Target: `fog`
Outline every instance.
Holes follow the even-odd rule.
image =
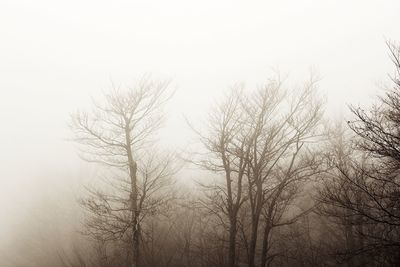
[[[363,105],[370,103],[376,95],[382,93],[382,85],[394,71],[386,44],[387,40],[399,40],[400,1],[226,1],[185,1],[181,0],[161,1],[43,1],[1,0],[0,5],[0,120],[1,124],[0,179],[0,266],[15,266],[16,258],[21,266],[38,266],[29,261],[30,254],[26,252],[60,242],[66,244],[77,235],[82,216],[76,200],[84,194],[83,184],[92,183],[98,172],[96,165],[85,162],[79,156],[69,128],[70,114],[77,110],[91,107],[91,98],[98,98],[114,85],[123,87],[132,86],[141,76],[150,74],[154,79],[170,79],[175,93],[165,108],[166,122],[160,133],[160,144],[173,150],[181,150],[195,142],[196,136],[186,122],[185,118],[199,125],[205,120],[210,108],[231,86],[242,82],[251,88],[266,81],[278,71],[286,80],[287,87],[299,86],[313,73],[317,73],[319,93],[326,98],[327,117],[346,119],[349,115],[348,104]],[[190,184],[202,175],[183,169],[178,179]]]

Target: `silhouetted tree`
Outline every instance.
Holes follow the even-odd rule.
[[[349,265],[356,263],[351,258],[361,255],[370,259],[380,265],[387,266],[398,266],[400,262],[400,183],[398,170],[400,166],[400,133],[399,129],[400,115],[400,84],[399,80],[400,68],[400,50],[398,46],[388,43],[389,50],[397,72],[392,78],[394,86],[387,91],[378,104],[373,105],[369,111],[356,107],[350,107],[356,118],[347,123],[355,135],[353,141],[354,147],[358,152],[351,151],[348,144],[337,144],[332,161],[334,179],[326,185],[321,193],[322,208],[325,214],[336,218],[343,226],[346,243],[346,256],[349,260]],[[358,263],[367,264],[359,260]]]

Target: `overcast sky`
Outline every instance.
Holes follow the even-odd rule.
[[[250,86],[264,81],[277,69],[289,76],[288,86],[306,80],[311,68],[322,78],[319,84],[321,92],[328,97],[328,111],[333,114],[341,113],[347,103],[360,104],[368,102],[379,90],[377,83],[385,82],[392,69],[385,43],[386,39],[400,41],[400,1],[327,1],[296,0],[291,1],[213,0],[108,1],[0,0],[0,204],[0,239],[5,236],[26,211],[32,201],[45,192],[57,190],[51,183],[68,185],[67,180],[74,180],[84,164],[77,158],[73,145],[65,140],[69,135],[67,126],[69,113],[81,107],[88,106],[91,96],[96,96],[109,87],[112,81],[123,86],[130,85],[144,73],[152,73],[155,78],[171,78],[177,91],[169,106],[165,139],[174,146],[185,145],[189,132],[181,114],[194,118],[201,117],[221,92],[234,83],[245,82]]]

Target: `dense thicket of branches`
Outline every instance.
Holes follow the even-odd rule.
[[[350,107],[355,119],[348,121],[348,125],[355,137],[352,138],[354,151],[350,148],[345,149],[346,143],[334,144],[331,150],[333,155],[332,161],[332,180],[323,189],[320,196],[321,206],[324,214],[336,218],[336,222],[341,224],[345,231],[346,249],[340,252],[344,258],[355,264],[363,265],[370,264],[399,266],[400,262],[400,212],[399,208],[400,198],[399,168],[400,164],[400,134],[399,130],[400,106],[400,84],[399,80],[400,66],[400,49],[392,44],[388,44],[397,73],[392,77],[393,87],[388,89],[385,95],[370,110],[366,111],[358,107]]]
[[[94,110],[90,113],[79,112],[73,115],[72,126],[84,159],[106,165],[102,172],[102,182],[88,188],[87,196],[80,201],[88,213],[83,232],[93,238],[91,253],[83,255],[77,251],[74,258],[62,258],[64,266],[178,266],[199,267],[204,266],[229,267],[250,266],[400,266],[400,77],[400,47],[390,43],[388,47],[396,72],[391,78],[391,85],[370,109],[351,106],[352,117],[346,124],[339,122],[332,125],[323,122],[323,102],[316,93],[316,83],[312,78],[300,88],[289,91],[277,77],[253,90],[238,86],[231,88],[211,110],[205,124],[191,124],[201,145],[189,158],[205,175],[196,187],[180,188],[173,181],[177,168],[177,158],[159,151],[151,138],[161,125],[163,114],[161,107],[169,99],[168,84],[144,79],[128,91],[112,90],[103,103],[94,103]]]

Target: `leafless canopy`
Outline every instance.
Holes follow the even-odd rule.
[[[82,145],[80,148],[81,155],[85,160],[90,161],[103,163],[107,165],[126,168],[128,166],[127,155],[129,146],[136,157],[150,141],[150,137],[155,135],[162,124],[164,118],[162,110],[164,105],[172,95],[169,89],[169,81],[157,82],[152,80],[148,77],[144,77],[133,87],[125,89],[114,86],[111,88],[110,92],[105,94],[102,101],[93,101],[93,109],[89,112],[79,111],[71,115],[71,128],[75,134],[74,141]],[[130,137],[129,143],[127,143],[126,135]]]
[[[163,115],[162,108],[171,95],[169,91],[169,82],[156,82],[147,77],[138,82],[136,86],[123,90],[114,86],[101,102],[93,102],[93,110],[89,112],[79,111],[72,115],[71,127],[75,135],[74,141],[80,144],[81,155],[86,161],[101,163],[108,167],[113,167],[117,172],[105,171],[108,188],[100,190],[100,189],[89,188],[89,197],[80,201],[89,214],[86,224],[86,233],[101,241],[120,240],[127,242],[131,265],[135,267],[140,265],[140,241],[143,237],[143,220],[148,216],[160,213],[166,209],[168,202],[173,195],[170,187],[172,174],[176,171],[173,155],[168,154],[164,156],[156,152],[153,139],[163,122]]]
[[[249,266],[255,266],[256,251],[259,243],[257,239],[260,229],[264,228],[266,232],[263,244],[261,265],[265,266],[267,262],[268,241],[272,227],[293,223],[297,217],[283,219],[283,215],[293,200],[298,188],[297,182],[311,177],[315,172],[315,160],[312,156],[310,144],[316,141],[319,134],[318,129],[322,114],[322,102],[315,96],[315,81],[311,80],[300,90],[291,92],[284,90],[280,79],[273,79],[264,85],[251,92],[247,92],[241,85],[232,89],[221,103],[214,108],[210,114],[208,122],[208,132],[204,134],[199,133],[201,142],[206,150],[206,154],[197,163],[206,169],[224,175],[223,181],[217,181],[210,185],[203,185],[208,195],[208,201],[204,201],[204,206],[213,214],[220,218],[221,224],[229,233],[229,249],[228,266],[235,266],[237,259],[236,252],[238,231],[239,229],[246,249]],[[248,211],[250,220],[240,220],[239,215]]]

